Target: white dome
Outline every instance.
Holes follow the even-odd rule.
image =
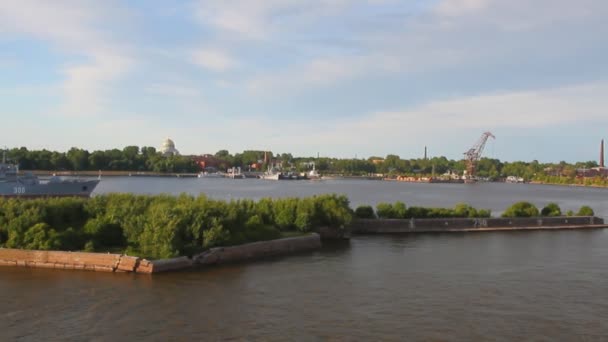
[[[165,139],[162,145],[163,148],[175,148],[175,144],[170,138],[166,138],[168,139]]]
[[[163,155],[179,155],[178,151],[175,147],[175,143],[170,138],[166,138],[163,142],[161,147],[160,150]]]

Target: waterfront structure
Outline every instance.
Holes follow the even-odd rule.
[[[169,138],[166,138],[163,142],[161,146],[160,151],[163,155],[167,157],[168,156],[179,155],[179,151],[176,149],[174,141]]]

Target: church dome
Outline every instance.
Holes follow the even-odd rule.
[[[178,151],[175,147],[175,143],[170,138],[166,138],[163,142],[161,147],[160,150],[163,155],[179,155]]]
[[[173,149],[175,148],[175,144],[170,138],[166,138],[168,139],[165,139],[162,145],[162,148],[165,149]]]

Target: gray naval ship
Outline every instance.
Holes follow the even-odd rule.
[[[17,165],[7,163],[5,153],[3,153],[2,163],[0,163],[0,198],[7,197],[27,198],[46,197],[66,197],[70,196],[89,197],[92,192],[99,182],[99,180],[65,180],[55,176],[45,181],[40,180],[38,177],[30,173],[20,174],[19,169]]]

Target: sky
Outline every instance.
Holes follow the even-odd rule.
[[[151,0],[22,0],[0,2],[0,146],[65,151],[74,146],[91,150],[119,148],[130,145],[159,147],[166,137],[171,137],[182,154],[214,153],[223,148],[233,153],[254,149],[304,156],[359,158],[396,154],[404,158],[421,158],[427,145],[429,155],[459,159],[488,130],[497,137],[487,143],[484,156],[509,161],[534,159],[545,162],[598,160],[600,140],[608,138],[608,2],[604,0],[226,0],[175,1]]]

